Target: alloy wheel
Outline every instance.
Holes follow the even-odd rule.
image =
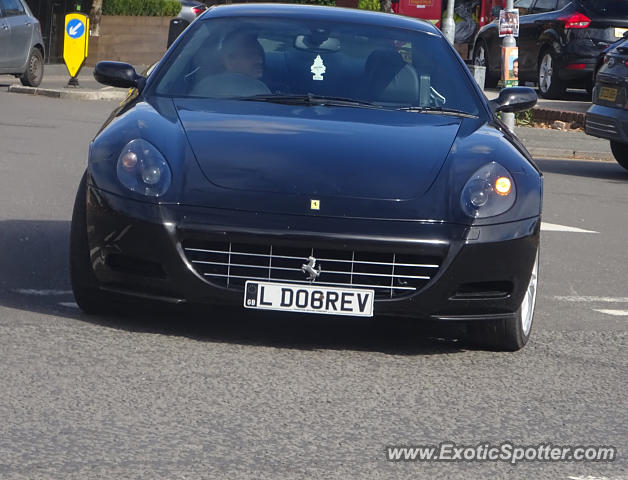
[[[521,323],[522,331],[525,337],[529,336],[533,317],[537,291],[538,275],[538,269],[539,257],[537,253],[531,276],[521,307]]]
[[[542,92],[548,92],[551,86],[553,73],[552,55],[548,52],[543,55],[543,57],[541,63],[539,67],[539,87]]]

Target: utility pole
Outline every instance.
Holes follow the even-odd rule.
[[[448,0],[447,5],[447,14],[444,20],[443,19],[442,32],[446,38],[452,45],[454,44],[455,34],[454,8],[455,0]]]
[[[509,128],[509,130],[514,132],[515,121],[515,117],[514,113],[502,113],[502,120],[505,125]],[[503,39],[502,47],[507,47],[516,47],[516,42],[515,37],[511,34],[507,34]],[[506,65],[502,69],[502,71],[506,71],[508,67],[506,66],[507,59],[505,54],[506,50],[503,48],[502,51],[502,65]],[[506,11],[514,9],[513,0],[507,0],[506,5]]]

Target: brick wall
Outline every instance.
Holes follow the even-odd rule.
[[[130,16],[101,16],[100,37],[90,37],[89,50],[86,65],[91,66],[102,60],[110,60],[127,62],[133,65],[149,65],[160,59],[166,50],[170,17]]]

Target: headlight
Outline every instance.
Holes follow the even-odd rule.
[[[122,150],[118,158],[117,165],[117,176],[119,180],[124,186],[130,190],[140,194],[153,197],[157,197],[163,195],[169,187],[171,182],[171,171],[164,157],[153,145],[146,141],[141,139],[134,139],[127,144]]]
[[[495,162],[491,162],[476,171],[466,183],[462,191],[461,200],[461,205],[464,212],[469,216],[475,218],[484,218],[499,215],[507,211],[513,206],[516,196],[516,191],[515,184],[509,172],[502,166]]]

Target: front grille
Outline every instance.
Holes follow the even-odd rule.
[[[310,284],[302,268],[310,256],[316,259],[316,268],[321,270],[320,276],[315,280],[315,285],[338,286],[348,286],[374,289],[376,298],[393,298],[407,295],[423,287],[435,274],[440,265],[440,257],[401,253],[371,252],[317,248],[274,246],[225,242],[185,241],[183,247],[186,257],[198,273],[210,282],[224,287],[243,291],[246,280],[275,281]]]

